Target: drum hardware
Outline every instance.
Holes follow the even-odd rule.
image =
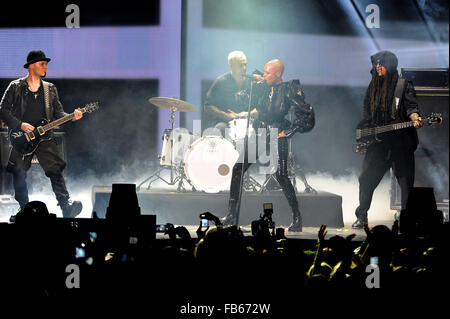
[[[256,192],[260,190],[263,186],[253,178],[250,174],[249,170],[247,170],[244,176],[243,186],[246,191],[252,191]]]
[[[236,144],[237,144],[239,140],[243,140],[245,138],[247,126],[247,121],[250,121],[249,126],[249,138],[251,138],[255,132],[253,127],[254,119],[250,117],[251,118],[238,118],[228,121],[228,137],[232,142],[236,150],[237,148]],[[262,186],[257,180],[250,175],[249,170],[247,170],[244,175],[243,187],[247,191],[252,191],[257,192]]]
[[[254,81],[251,81],[250,88],[249,100],[247,112],[248,115],[246,121],[246,128],[244,138],[244,151],[247,151],[248,147],[249,129],[251,115],[250,117],[252,102],[253,89]],[[235,226],[239,225],[239,220],[241,203],[243,186],[244,178],[244,170],[243,168],[245,161],[241,161],[243,162],[238,164],[242,165],[241,174],[239,181],[240,182],[239,187],[238,199],[237,202],[236,209]]]
[[[147,100],[152,104],[159,107],[171,110],[169,124],[170,122],[170,130],[165,130],[163,139],[167,138],[166,133],[170,132],[168,140],[163,143],[163,151],[170,147],[168,154],[163,153],[159,158],[161,167],[153,174],[147,178],[136,187],[139,192],[141,186],[148,182],[147,191],[151,188],[152,183],[159,179],[169,185],[173,185],[178,184],[177,188],[177,192],[186,191],[184,184],[185,179],[191,186],[194,191],[194,187],[187,178],[183,167],[180,162],[175,166],[174,159],[174,142],[173,137],[175,117],[175,111],[184,112],[192,112],[197,110],[197,107],[185,101],[179,100],[175,98],[159,97],[154,97]],[[168,169],[170,170],[170,180],[168,181],[161,176],[161,172]],[[167,159],[168,155],[170,158],[170,163]],[[165,144],[167,148],[164,148]]]
[[[303,183],[305,187],[304,193],[318,194],[317,191],[313,188],[308,183],[304,172],[300,165],[298,164],[292,151],[292,140],[291,137],[288,141],[288,148],[289,152],[288,159],[288,175],[291,180],[293,186],[296,193],[297,193],[297,181],[296,176],[298,176]],[[267,176],[259,191],[260,193],[268,191],[267,186],[271,180],[275,181],[278,186],[278,189],[281,189],[278,182],[276,178],[276,170],[275,172]],[[292,108],[288,113],[289,121],[292,123],[294,117]]]

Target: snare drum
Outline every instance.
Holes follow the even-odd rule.
[[[239,158],[239,154],[235,149],[231,142],[222,137],[214,136],[206,136],[194,142],[186,153],[184,160],[184,168],[186,176],[192,185],[198,190],[204,191],[208,193],[216,193],[222,191],[229,190],[233,167]]]
[[[178,165],[182,165],[185,155],[188,150],[194,139],[194,135],[190,133],[184,129],[174,129],[174,132],[170,129],[166,129],[164,132],[162,150],[160,158],[160,165],[165,166]],[[171,137],[173,140],[173,160],[171,161],[172,152]]]
[[[247,125],[247,118],[243,118],[239,119],[234,119],[228,122],[228,137],[233,141],[235,141],[240,140],[245,138]],[[249,132],[248,134],[249,138],[253,136],[254,132],[253,124],[254,120],[253,118],[250,118],[249,128]]]

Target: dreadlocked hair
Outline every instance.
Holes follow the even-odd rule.
[[[386,124],[388,116],[390,113],[389,108],[392,103],[394,97],[396,85],[399,77],[397,72],[392,72],[387,71],[386,76],[382,77],[378,76],[377,72],[375,66],[371,71],[372,75],[372,79],[369,85],[369,95],[370,99],[369,101],[371,117],[373,124]],[[383,112],[377,112],[378,109]]]

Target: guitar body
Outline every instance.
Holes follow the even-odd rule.
[[[44,132],[41,127],[49,123],[46,119],[42,119],[36,127],[34,131],[29,133],[26,133],[20,129],[16,129],[10,130],[9,135],[9,139],[13,148],[22,156],[27,156],[33,154],[34,152],[42,141],[49,140],[51,139],[51,132]]]
[[[364,120],[359,123],[357,127],[356,146],[356,153],[359,153],[364,154],[367,150],[370,145],[374,143],[378,143],[382,141],[383,139],[383,133],[379,134],[370,134],[366,135],[358,133],[364,130],[371,129],[375,128],[375,126],[371,125],[370,121],[368,121]]]

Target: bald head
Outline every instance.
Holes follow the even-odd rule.
[[[284,65],[282,61],[278,59],[274,59],[266,63],[266,65],[269,65],[275,68],[279,72],[281,72],[281,76],[283,74],[284,70]]]
[[[282,61],[278,59],[274,59],[266,63],[265,67],[264,68],[264,78],[267,84],[269,85],[273,85],[278,84],[282,82],[282,75],[284,71],[284,65]]]

